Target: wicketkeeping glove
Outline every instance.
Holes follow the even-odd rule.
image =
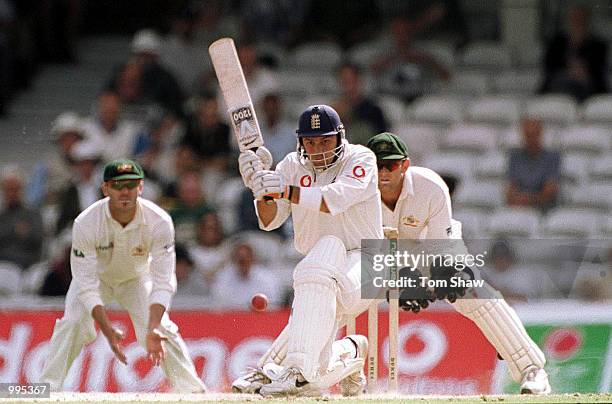
[[[240,153],[238,160],[239,170],[245,186],[251,188],[251,183],[253,175],[258,172],[265,170],[269,170],[272,164],[272,156],[268,149],[264,147],[259,147],[256,152],[249,150]]]
[[[430,278],[433,280],[446,280],[446,287],[440,286],[435,287],[434,292],[437,299],[442,300],[447,299],[450,303],[454,303],[458,297],[464,297],[468,288],[460,286],[451,286],[451,278],[459,277],[465,279],[474,279],[474,273],[470,268],[466,267],[462,270],[458,270],[453,266],[448,265],[444,266],[431,266],[431,274]]]
[[[399,295],[398,304],[401,309],[405,311],[411,311],[417,314],[421,309],[425,309],[429,306],[430,302],[433,302],[437,299],[432,290],[421,286],[421,282],[420,277],[424,276],[416,268],[413,272],[409,267],[405,267],[400,269],[398,274],[400,279],[415,279],[415,287],[410,287],[402,288]],[[389,300],[388,293],[387,294],[387,300]]]

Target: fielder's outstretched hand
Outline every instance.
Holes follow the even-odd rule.
[[[107,339],[111,349],[118,360],[123,364],[127,364],[127,359],[123,351],[121,344],[125,337],[123,332],[119,329],[116,328],[112,328],[108,335],[105,335]]]
[[[399,295],[398,304],[401,309],[405,311],[410,311],[417,313],[421,311],[421,309],[426,309],[430,303],[436,300],[436,297],[432,290],[421,286],[419,278],[423,276],[419,270],[412,270],[408,267],[404,267],[399,270],[399,275],[400,279],[414,279],[414,286],[401,289]]]
[[[147,355],[148,359],[152,361],[154,366],[160,365],[162,360],[165,358],[165,351],[162,342],[167,341],[167,337],[163,336],[160,331],[155,329],[147,333],[146,340],[146,345]]]

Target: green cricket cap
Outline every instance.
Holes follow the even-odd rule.
[[[127,159],[118,159],[107,164],[104,168],[103,180],[106,181],[115,180],[144,179],[144,172],[141,166],[133,160]]]
[[[378,134],[369,139],[367,146],[369,148],[374,152],[378,160],[400,160],[408,158],[408,151],[404,142],[399,137],[392,133],[388,132],[385,132]]]

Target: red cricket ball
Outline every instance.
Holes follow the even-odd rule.
[[[251,304],[253,310],[258,311],[264,311],[267,309],[268,303],[268,299],[266,295],[262,293],[257,293],[252,297]]]

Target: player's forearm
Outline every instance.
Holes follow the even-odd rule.
[[[94,320],[99,327],[102,333],[106,336],[110,335],[112,331],[112,326],[106,312],[104,307],[100,305],[96,305],[92,310],[91,314]]]
[[[301,198],[301,188],[296,186],[291,186],[290,199],[291,203],[296,204],[300,204]],[[326,213],[330,213],[330,212],[324,199],[321,196],[319,206],[319,211]],[[309,190],[313,190],[317,188],[315,187],[311,188],[309,188]]]
[[[260,220],[264,226],[268,226],[273,221],[276,216],[277,212],[277,205],[276,201],[267,201],[257,200],[257,214]]]
[[[157,303],[155,303],[150,305],[149,311],[148,330],[150,332],[157,328],[160,324],[162,318],[165,312],[165,307]]]

